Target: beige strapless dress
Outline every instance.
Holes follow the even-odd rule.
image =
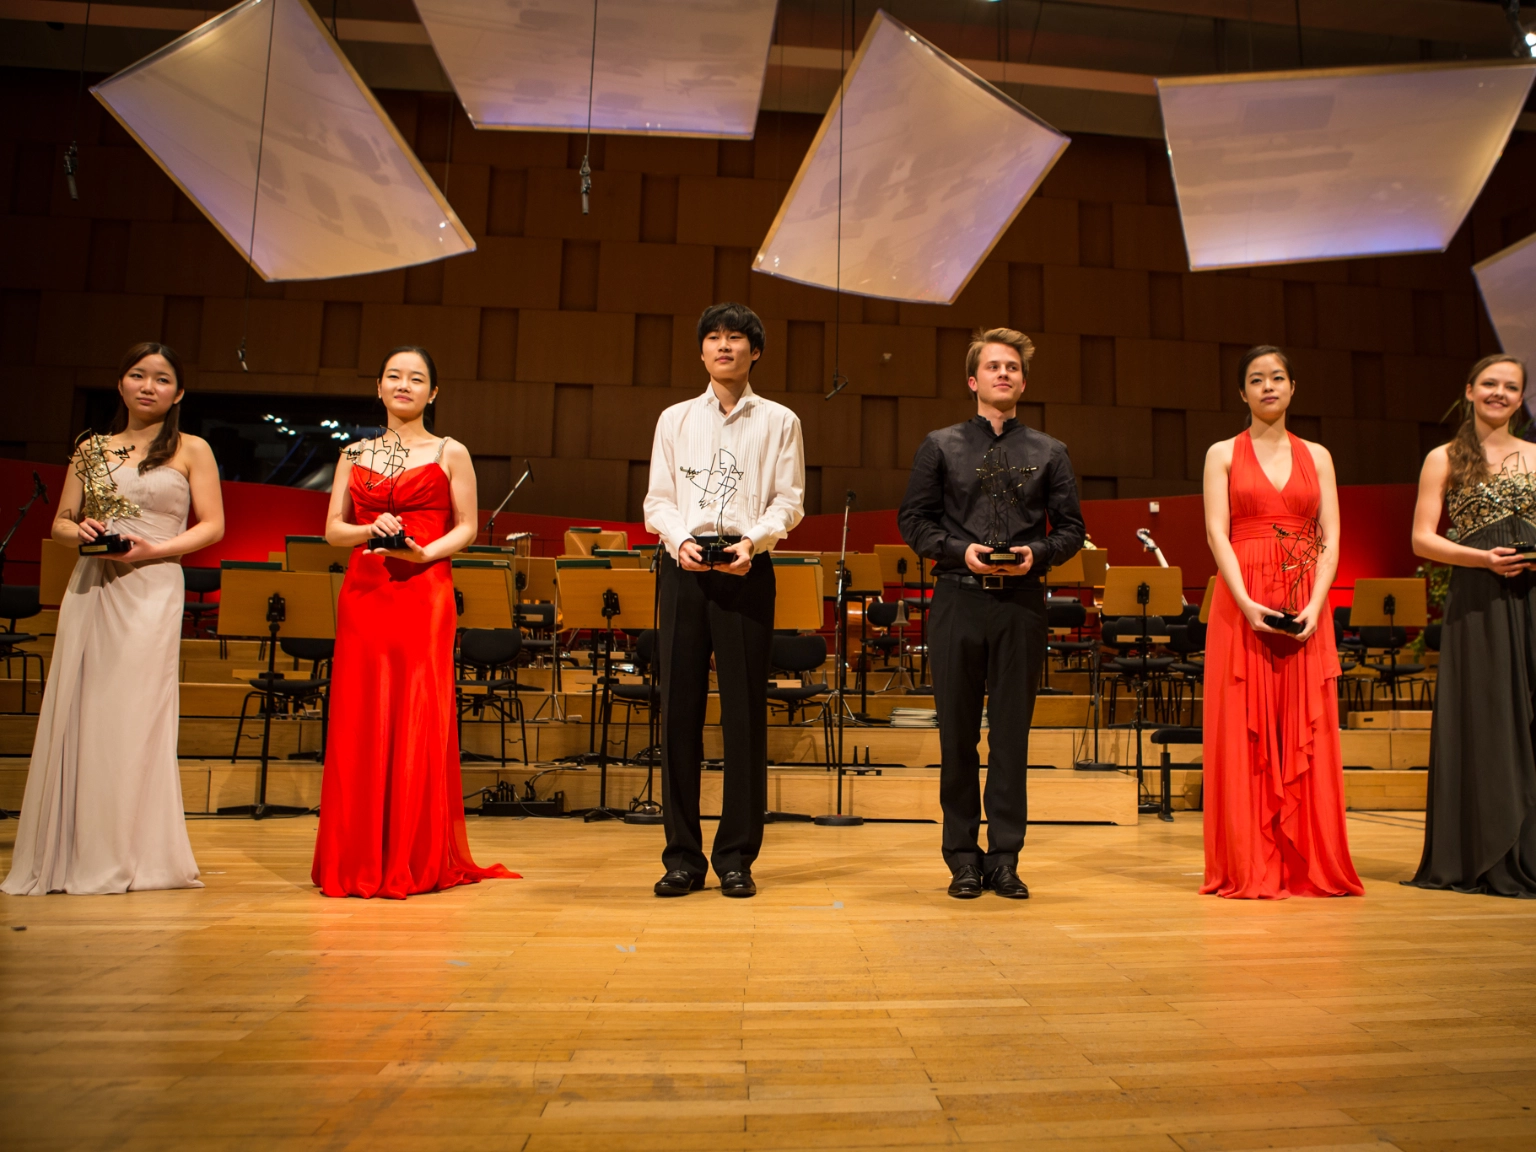
[[[177,759],[179,643],[185,598],[183,572],[177,559],[132,564],[86,556],[77,562],[60,608],[54,652],[39,718],[11,869],[0,890],[13,895],[122,893],[137,890],[202,887],[186,830]],[[143,509],[139,517],[113,522],[112,529],[154,542],[170,539],[185,530],[190,503],[189,481],[173,468],[159,467],[142,476],[127,467],[115,475],[120,492]]]

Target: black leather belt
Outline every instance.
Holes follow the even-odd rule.
[[[944,573],[937,576],[938,580],[952,581],[965,586],[979,588],[989,591],[1003,591],[1040,585],[1040,577],[1028,574],[1019,576],[997,575],[978,576],[971,574]]]

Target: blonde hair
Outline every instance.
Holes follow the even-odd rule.
[[[1034,345],[1027,335],[1017,330],[999,327],[985,330],[978,329],[973,333],[966,357],[966,368],[967,378],[974,378],[978,369],[983,348],[988,344],[1002,344],[1012,348],[1019,356],[1023,372],[1027,378],[1030,361],[1034,352]]]

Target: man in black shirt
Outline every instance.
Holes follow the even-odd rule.
[[[952,872],[949,895],[972,899],[988,888],[1007,898],[1025,899],[1029,891],[1016,872],[1027,820],[1027,746],[1037,686],[1046,652],[1045,572],[1078,552],[1085,532],[1072,468],[1065,445],[1018,422],[1015,411],[1025,388],[1033,344],[1022,332],[998,328],[975,333],[967,354],[968,385],[977,396],[978,415],[972,420],[930,433],[916,452],[898,522],[903,539],[920,555],[935,560],[935,587],[927,634],[940,732],[944,857]],[[989,721],[989,760],[985,796],[989,846],[983,854],[978,841],[981,812],[978,745],[984,697]],[[1002,565],[986,562],[994,546],[1003,544],[1018,560]]]

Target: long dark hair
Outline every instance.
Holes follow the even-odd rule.
[[[1489,476],[1489,470],[1484,450],[1476,435],[1474,407],[1464,397],[1461,402],[1462,420],[1456,432],[1446,446],[1450,468],[1446,484],[1447,490],[1476,484]],[[1473,385],[1485,370],[1497,363],[1512,363],[1520,369],[1522,380],[1522,397],[1528,380],[1525,363],[1515,356],[1500,353],[1486,356],[1473,365],[1466,380],[1466,386]]]
[[[402,345],[390,349],[384,356],[375,379],[381,381],[390,360],[396,355],[402,353],[413,353],[419,355],[425,363],[429,380],[429,392],[435,392],[439,389],[437,368],[431,355],[424,347],[413,345]],[[423,422],[429,432],[435,432],[435,398],[428,403],[423,415]]]
[[[158,355],[164,358],[170,367],[175,379],[178,392],[185,393],[184,376],[180,357],[170,346],[155,342],[141,342],[129,348],[120,361],[117,377],[119,388],[119,404],[110,426],[109,433],[116,434],[124,431],[128,428],[129,414],[121,393],[121,383],[129,371],[148,356]],[[159,432],[148,448],[145,457],[138,466],[138,472],[142,475],[169,462],[178,453],[180,442],[179,421],[180,403],[173,403],[163,421]]]
[[[1250,348],[1245,354],[1240,364],[1239,377],[1239,387],[1240,393],[1246,394],[1247,372],[1253,361],[1267,355],[1273,355],[1279,360],[1294,388],[1294,378],[1288,358],[1281,348],[1271,345],[1261,345]],[[1245,428],[1252,425],[1252,412],[1250,408],[1245,419]]]

